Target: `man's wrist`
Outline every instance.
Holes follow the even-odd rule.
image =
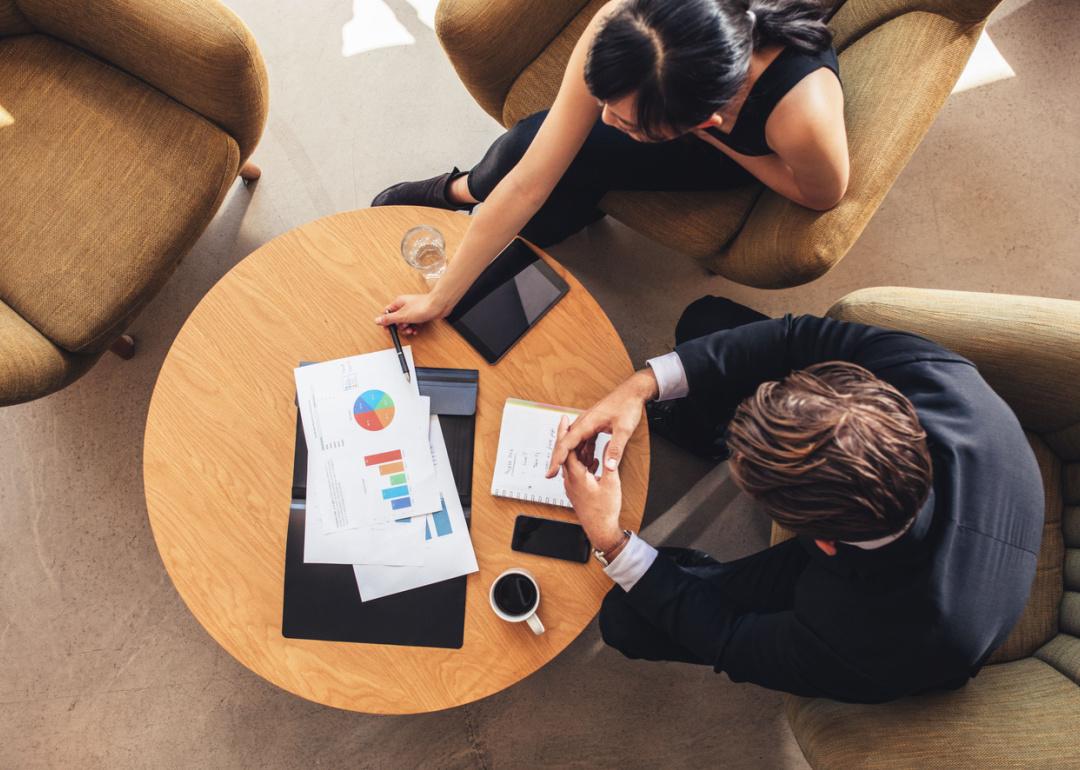
[[[634,373],[628,381],[631,385],[632,390],[643,402],[655,400],[659,397],[659,385],[656,376],[651,367],[647,367]]]
[[[590,539],[595,550],[600,551],[610,561],[625,545],[628,539],[624,530],[620,528],[616,525],[613,529],[595,538]]]

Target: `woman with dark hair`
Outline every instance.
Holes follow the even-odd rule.
[[[596,206],[608,190],[716,190],[741,185],[754,178],[796,203],[821,211],[835,206],[845,193],[848,177],[848,153],[838,66],[823,8],[816,0],[707,0],[612,0],[597,12],[573,50],[552,108],[522,120],[494,143],[479,164],[466,173],[457,169],[425,181],[398,183],[379,194],[371,205],[420,205],[466,211],[483,201],[445,274],[428,294],[398,296],[375,322],[415,334],[416,325],[448,313],[487,264],[518,233],[542,246],[556,243],[603,216]]]

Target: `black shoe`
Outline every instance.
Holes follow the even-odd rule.
[[[700,430],[695,430],[693,422],[687,416],[684,409],[680,409],[678,400],[660,402],[656,401],[646,403],[646,411],[650,433],[660,436],[679,447],[696,455],[717,462],[728,459],[729,453],[725,442],[705,439],[700,434]]]
[[[371,203],[372,207],[395,205],[415,205],[457,211],[471,211],[476,204],[457,204],[448,199],[449,183],[466,174],[455,167],[452,171],[429,179],[395,184],[378,194]]]

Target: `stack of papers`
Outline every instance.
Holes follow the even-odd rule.
[[[370,600],[477,571],[477,566],[437,415],[430,414],[430,400],[420,396],[415,376],[410,384],[405,378],[394,349],[300,367],[295,370],[298,401],[308,450],[307,489],[304,553],[305,563],[353,564],[361,599]],[[404,348],[411,372],[415,372],[411,348]]]

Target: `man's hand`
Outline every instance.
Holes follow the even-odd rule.
[[[605,469],[601,478],[597,480],[593,470],[584,464],[576,451],[571,451],[567,456],[564,467],[564,483],[565,491],[582,526],[593,547],[603,552],[611,552],[623,542],[624,534],[619,525],[619,517],[621,506],[621,481],[617,469]],[[560,440],[568,434],[567,418],[560,419],[559,434]]]
[[[595,439],[599,432],[610,432],[612,436],[605,453],[605,469],[610,472],[616,470],[622,458],[625,447],[640,421],[642,409],[646,401],[657,398],[659,386],[650,367],[636,373],[574,421],[568,431],[561,433],[553,450],[546,478],[552,478],[557,474],[559,466],[566,464],[570,455],[578,448]]]

